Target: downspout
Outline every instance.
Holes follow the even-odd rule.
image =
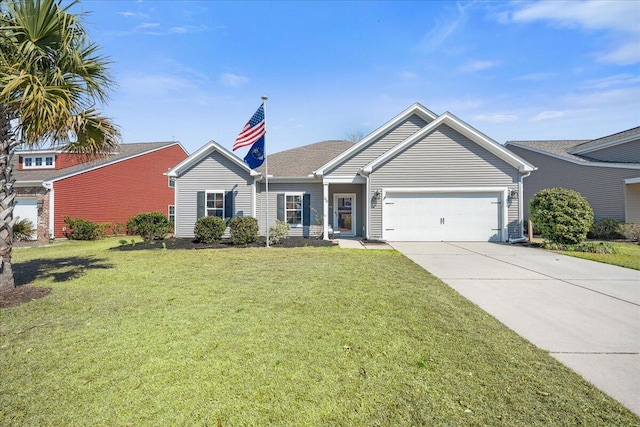
[[[54,214],[55,206],[54,189],[52,181],[43,181],[42,186],[49,191],[49,240],[55,239],[54,228],[54,220],[55,216]]]
[[[521,243],[527,241],[528,237],[524,236],[523,227],[524,222],[523,215],[523,196],[524,198],[523,189],[523,179],[529,176],[532,172],[527,172],[522,174],[521,173],[518,183],[518,196],[519,200],[518,207],[518,212],[520,227],[520,237],[513,239],[509,238],[509,243]]]

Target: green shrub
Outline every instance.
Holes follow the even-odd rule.
[[[593,212],[587,200],[578,191],[562,188],[553,188],[539,191],[529,203],[531,221],[535,224],[543,238],[549,242],[570,245],[578,244],[584,241],[593,221]]]
[[[269,241],[273,244],[277,244],[287,238],[290,229],[290,225],[285,221],[276,220],[275,225],[269,228]]]
[[[199,242],[211,243],[219,241],[224,233],[226,228],[226,223],[221,217],[205,216],[197,220],[194,227],[194,236]]]
[[[111,227],[111,223],[98,223],[98,234],[100,238],[103,238],[107,236],[109,228]]]
[[[33,224],[31,220],[25,218],[17,222],[13,226],[13,237],[15,241],[27,241],[33,239],[33,235],[36,231]]]
[[[100,236],[100,226],[96,223],[92,221],[79,218],[71,218],[67,215],[64,220],[67,225],[67,229],[65,232],[66,237],[71,240],[97,240]]]
[[[129,234],[138,235],[145,241],[149,241],[163,239],[169,232],[169,223],[167,217],[161,212],[149,212],[147,213],[140,213],[129,219],[126,226]]]
[[[241,245],[251,243],[256,241],[258,236],[258,222],[255,218],[251,217],[237,216],[239,217],[233,217],[229,222],[231,238],[233,244]]]
[[[610,243],[604,242],[583,242],[575,246],[574,250],[580,252],[585,252],[601,254],[616,254],[617,250]]]
[[[631,241],[636,241],[640,245],[640,224],[630,223],[622,225],[622,232],[625,238]]]
[[[610,218],[604,218],[594,222],[589,231],[587,235],[588,238],[603,240],[611,240],[624,238],[622,231],[622,227],[621,223],[614,219]]]
[[[119,235],[123,235],[125,232],[125,224],[124,224],[120,222],[114,222],[111,227],[112,234],[115,236]]]

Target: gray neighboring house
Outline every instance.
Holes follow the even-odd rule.
[[[518,141],[510,141],[506,143],[507,147],[521,157],[535,164],[539,170],[526,180],[524,188],[524,216],[528,218],[528,202],[537,192],[545,188],[562,187],[575,189],[587,198],[594,211],[595,219],[611,218],[628,223],[640,223],[640,126],[619,133],[592,140]]]
[[[226,149],[213,140],[166,173],[175,180],[176,237],[193,237],[193,229],[198,216],[213,215],[228,218],[240,215],[257,217],[262,235],[278,219],[289,222],[291,236],[318,236],[328,239],[331,228],[341,235],[392,241],[505,241],[522,236],[522,202],[523,179],[535,169],[532,165],[448,112],[438,116],[417,102],[354,145],[345,141],[325,141],[268,155],[269,192],[267,197],[264,165],[254,171]]]

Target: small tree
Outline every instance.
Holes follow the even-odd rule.
[[[226,228],[226,223],[222,218],[213,216],[205,216],[198,219],[194,227],[194,236],[199,242],[211,243],[219,241],[224,233]]]
[[[565,245],[574,245],[583,242],[593,222],[593,211],[588,202],[580,193],[574,190],[563,188],[552,188],[539,191],[529,203],[531,219],[544,239],[549,242]]]
[[[256,241],[258,236],[258,221],[252,217],[237,216],[232,218],[229,223],[231,237],[232,243],[238,245],[251,243]]]

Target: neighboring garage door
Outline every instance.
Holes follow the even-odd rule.
[[[501,241],[500,201],[501,197],[500,193],[399,193],[387,192],[383,206],[383,239],[390,241]]]
[[[19,216],[19,220],[28,219],[32,222],[35,231],[37,228],[37,198],[16,198],[17,203],[14,208],[14,218]],[[33,234],[33,239],[37,239],[36,233]]]

